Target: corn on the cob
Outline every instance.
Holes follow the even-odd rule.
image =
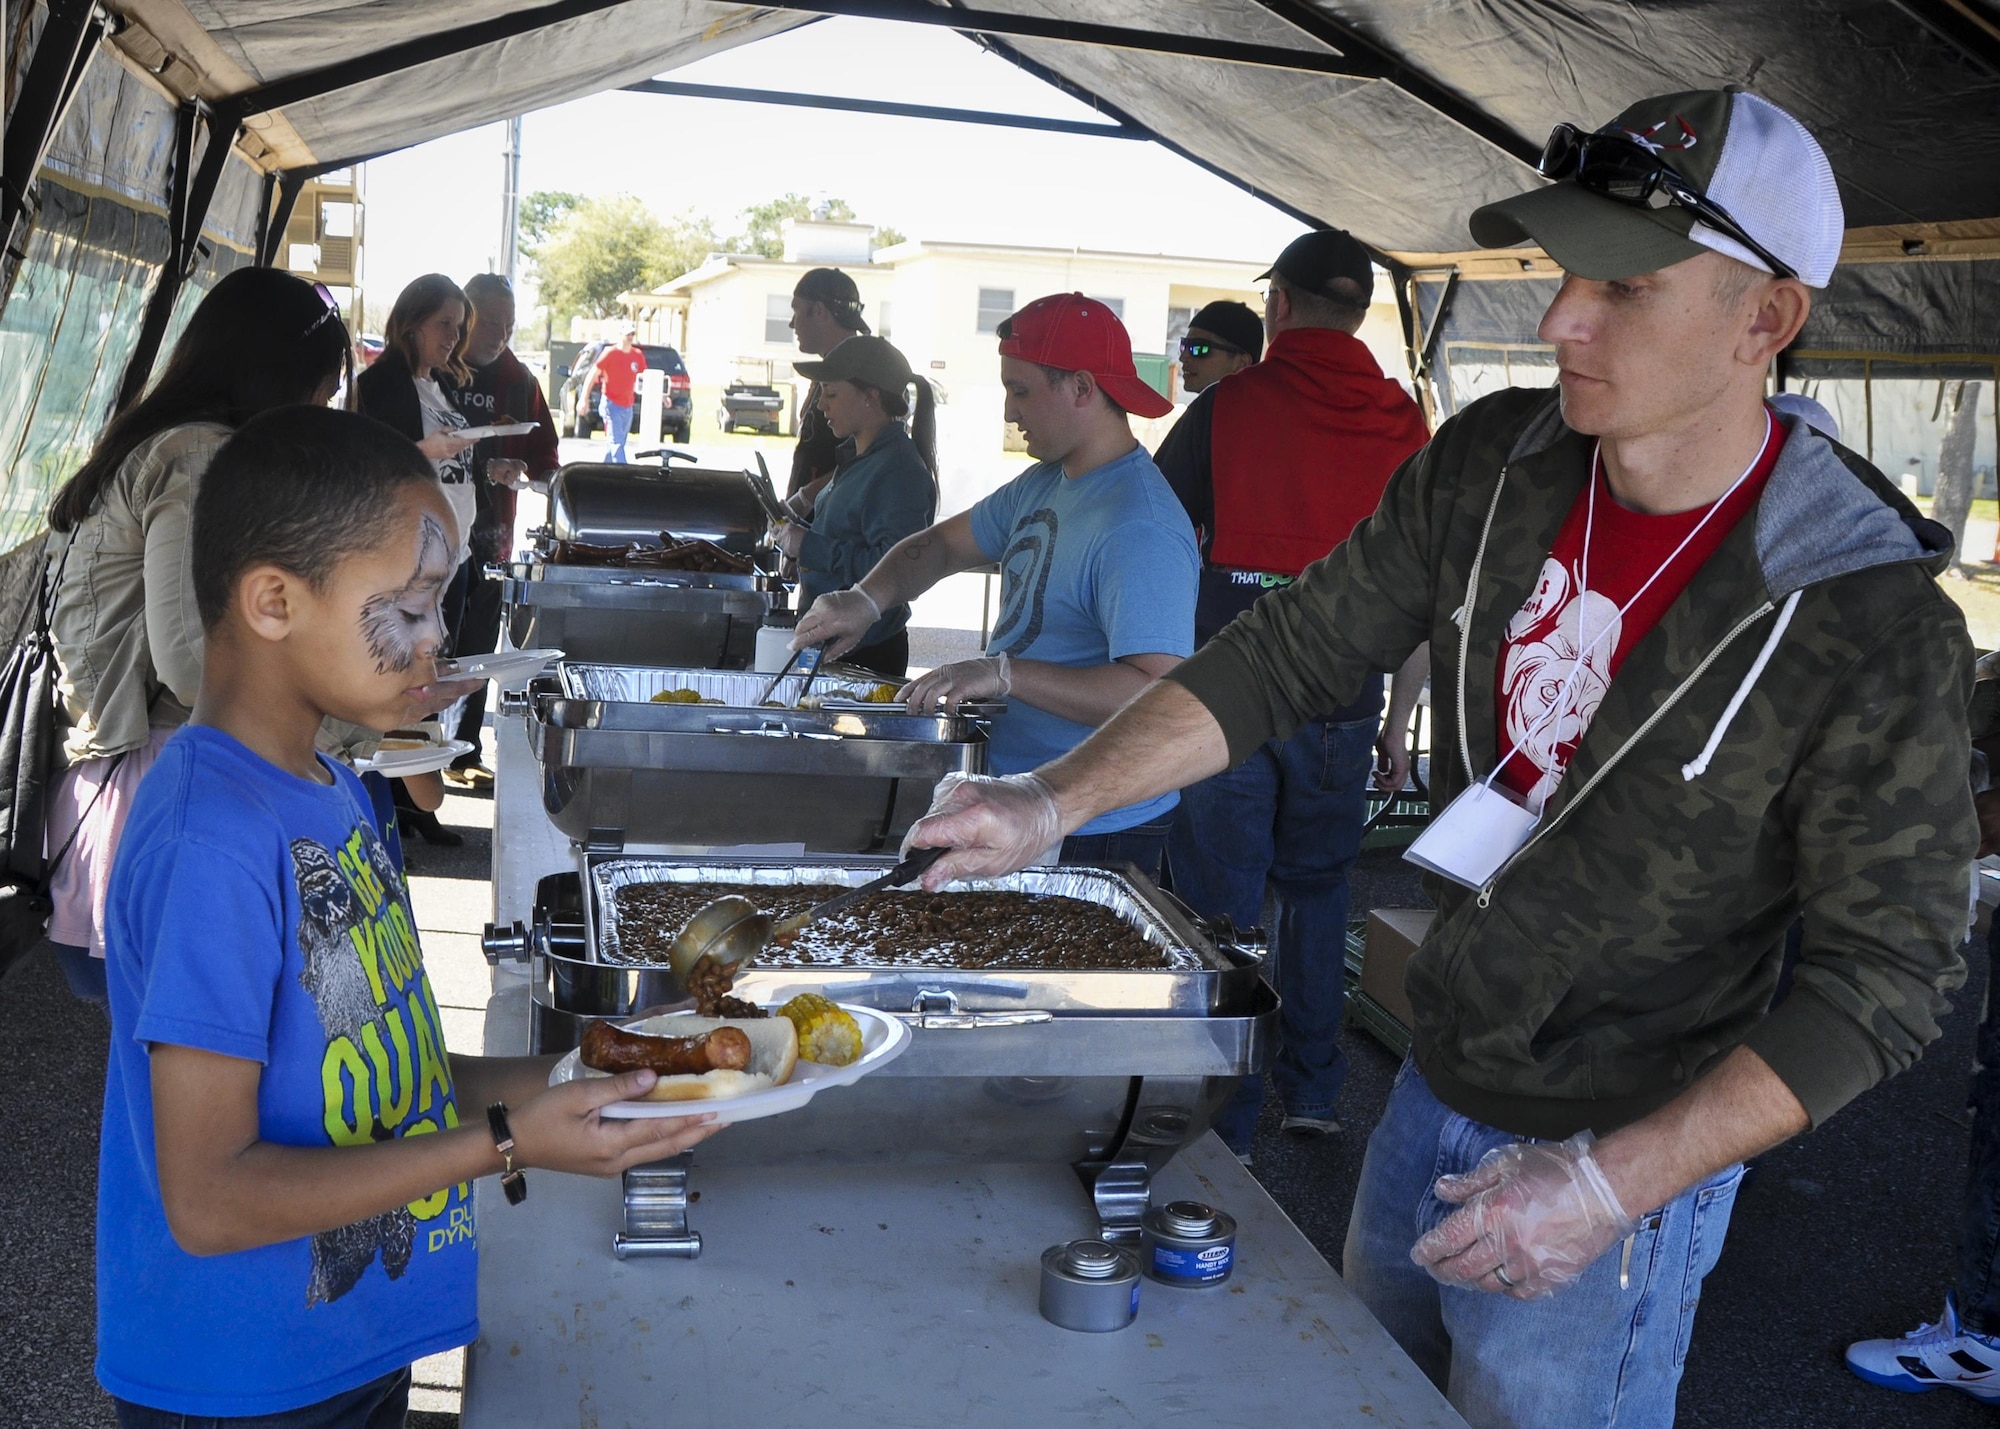
[[[683,703],[694,704],[702,702],[702,698],[697,691],[690,689],[676,689],[674,690],[662,690],[651,696],[651,702],[662,703]]]
[[[878,683],[861,697],[863,702],[876,703],[893,703],[896,699],[900,686],[888,683]]]
[[[863,1052],[863,1037],[858,1024],[851,1014],[820,994],[807,993],[798,995],[780,1007],[779,1012],[795,1024],[799,1041],[799,1055],[804,1059],[825,1065],[846,1066],[857,1060]]]

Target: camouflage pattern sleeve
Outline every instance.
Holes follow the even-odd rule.
[[[1926,580],[1927,592],[1843,674],[1789,787],[1782,809],[1797,847],[1796,867],[1804,924],[1803,949],[1791,992],[1745,1039],[1795,1093],[1816,1127],[1861,1091],[1910,1065],[1939,1033],[1937,1019],[1948,1009],[1944,995],[1964,982],[1965,965],[1958,951],[1967,933],[1970,866],[1978,839],[1967,779],[1972,653],[1961,616]]]
[[[1267,739],[1285,737],[1308,720],[1353,701],[1371,672],[1398,670],[1414,649],[1429,638],[1432,618],[1439,471],[1449,459],[1455,418],[1395,472],[1374,515],[1357,528],[1349,540],[1312,565],[1292,585],[1265,596],[1166,677],[1184,686],[1208,708],[1227,737],[1232,762],[1239,762]]]

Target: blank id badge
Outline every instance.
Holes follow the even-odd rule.
[[[1522,806],[1503,791],[1484,781],[1472,784],[1445,809],[1406,850],[1403,858],[1433,873],[1474,890],[1482,889],[1505,862],[1527,842],[1540,821],[1539,815]]]

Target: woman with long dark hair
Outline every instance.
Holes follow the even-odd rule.
[[[190,518],[196,486],[217,449],[246,420],[272,407],[329,402],[352,366],[349,333],[326,289],[277,270],[247,267],[224,276],[196,308],[164,367],[142,399],[110,422],[85,462],[53,498],[47,550],[53,573],[51,631],[71,727],[64,747],[70,765],[51,790],[46,845],[49,855],[65,849],[49,886],[53,909],[48,930],[73,991],[90,1001],[104,998],[102,915],[112,860],[130,799],[163,743],[189,717],[201,677],[203,637],[191,583]]]
[[[403,433],[430,460],[457,521],[454,576],[443,596],[442,613],[450,639],[448,653],[457,653],[471,571],[470,542],[479,504],[471,441],[456,434],[471,424],[460,408],[459,393],[472,379],[464,359],[472,307],[463,290],[446,275],[433,273],[412,280],[398,295],[384,330],[384,352],[356,381],[357,409]],[[462,844],[462,835],[443,826],[432,811],[418,806],[400,782],[395,790],[399,826],[438,846]]]
[[[854,458],[839,468],[813,498],[811,528],[789,523],[779,529],[777,543],[799,562],[801,611],[826,591],[846,588],[863,578],[897,542],[933,524],[937,503],[934,396],[928,382],[914,375],[902,353],[883,338],[865,335],[846,338],[820,361],[795,363],[795,370],[815,380],[819,407],[836,439],[854,444]],[[887,609],[845,660],[886,676],[902,678],[909,665],[908,605]]]

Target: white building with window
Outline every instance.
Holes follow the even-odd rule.
[[[796,404],[809,384],[791,369],[799,354],[788,327],[791,290],[805,270],[818,266],[839,266],[856,280],[872,329],[896,344],[939,395],[940,475],[944,513],[960,510],[1019,469],[1025,459],[1008,457],[996,329],[1002,319],[1040,295],[1080,290],[1116,310],[1131,335],[1140,376],[1178,398],[1176,350],[1193,313],[1212,300],[1239,300],[1261,312],[1258,275],[1264,264],[1196,257],[919,240],[869,251],[867,225],[811,222],[785,225],[785,260],[720,254],[651,293],[626,295],[646,340],[678,347],[693,379],[697,429],[713,416],[722,387],[740,375],[792,386]],[[1394,306],[1381,286],[1376,309],[1361,333],[1389,373],[1404,370]],[[1151,446],[1171,419],[1139,432]]]

